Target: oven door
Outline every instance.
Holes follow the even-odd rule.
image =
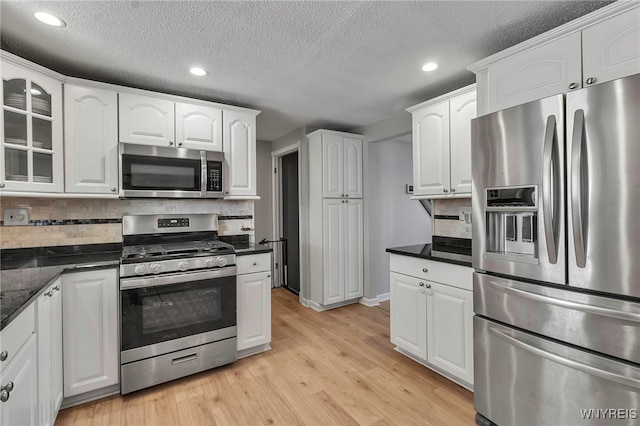
[[[190,347],[235,337],[236,333],[236,266],[225,268],[195,272],[171,274],[154,277],[142,277],[124,278],[120,280],[121,312],[121,360],[122,364]]]
[[[206,191],[206,170],[207,164],[200,151],[181,148],[171,148],[120,143],[119,148],[120,173],[121,171],[119,196],[124,197],[190,198],[203,198]]]

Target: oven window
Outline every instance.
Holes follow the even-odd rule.
[[[121,291],[122,332],[122,350],[126,350],[192,335],[224,328],[236,325],[236,289],[235,276],[161,286],[126,290]]]
[[[131,190],[173,190],[200,191],[201,181],[200,177],[201,173],[201,164],[200,160],[181,159],[130,155],[123,155],[122,162],[122,172],[123,188]]]

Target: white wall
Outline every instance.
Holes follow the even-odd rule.
[[[418,201],[409,199],[410,195],[405,193],[405,185],[413,182],[412,165],[412,143],[395,139],[368,144],[368,177],[366,184],[368,189],[369,235],[369,280],[368,293],[365,288],[365,298],[373,298],[389,292],[389,254],[384,251],[389,247],[430,243],[432,235],[432,220]]]
[[[271,156],[272,146],[271,142],[265,141],[257,141],[256,148],[257,195],[262,199],[254,201],[254,213],[255,241],[258,242],[265,238],[272,239],[272,221],[272,173],[272,160]]]

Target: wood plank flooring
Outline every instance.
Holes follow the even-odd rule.
[[[124,396],[115,396],[63,410],[58,415],[56,425],[272,425],[395,425],[474,425],[473,394],[395,351],[389,340],[389,302],[371,308],[356,304],[320,313],[300,305],[296,296],[283,289],[273,289],[272,294],[272,351],[239,360],[233,364]]]

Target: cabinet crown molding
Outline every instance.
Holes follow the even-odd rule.
[[[469,85],[453,91],[428,100],[421,103],[413,106],[406,109],[408,112],[412,113],[424,107],[440,103],[448,100],[459,95],[472,91],[476,89],[476,83]]]
[[[467,66],[467,70],[477,73],[493,63],[526,51],[534,47],[539,46],[576,32],[583,30],[587,27],[632,9],[636,8],[640,9],[640,3],[636,0],[620,0],[594,11],[525,41],[501,51]]]
[[[323,129],[319,129],[310,133],[306,134],[307,138],[310,138],[317,135],[326,134],[331,134],[344,137],[359,138],[363,138],[363,136],[364,135],[345,132],[330,130]]]
[[[11,64],[34,71],[41,74],[54,78],[60,81],[64,81],[67,78],[64,75],[44,67],[40,65],[8,52],[0,49],[0,58],[1,62],[11,63]]]

